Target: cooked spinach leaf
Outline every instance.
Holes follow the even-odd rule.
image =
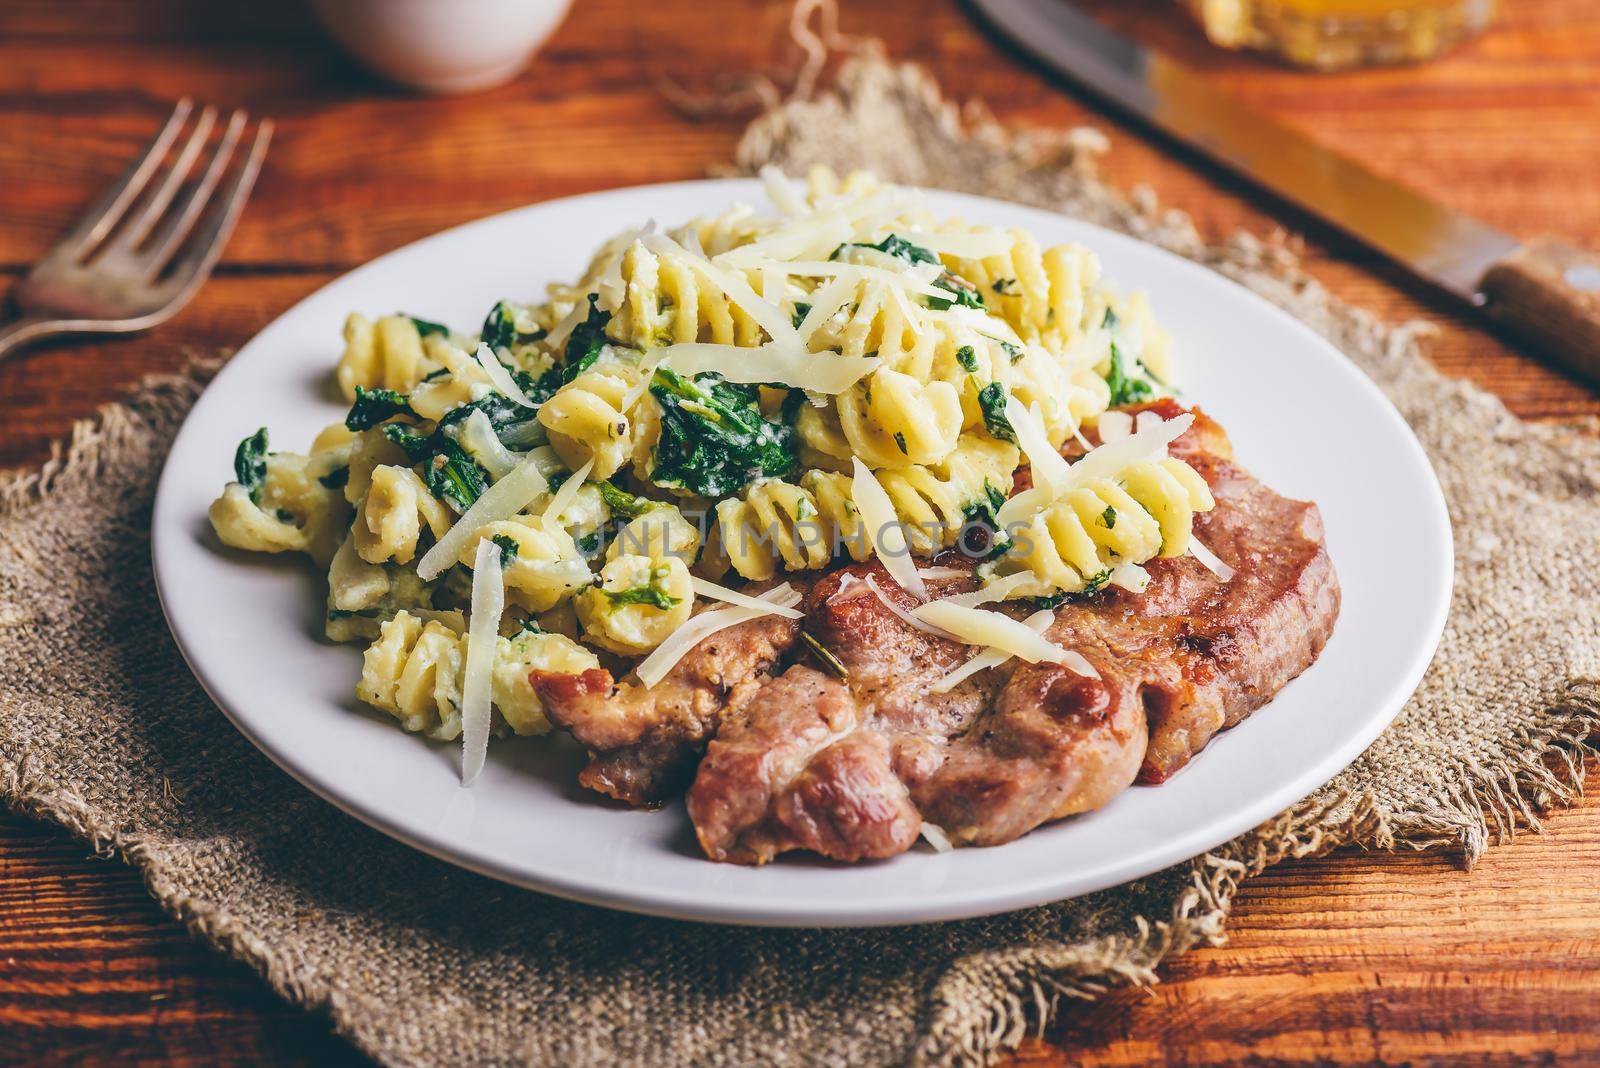
[[[879,243],[873,244],[855,242],[840,244],[830,256],[830,260],[837,260],[848,248],[865,248],[874,249],[903,260],[911,264],[939,263],[938,257],[930,250],[907,241],[895,234],[891,233]]]
[[[519,545],[510,535],[496,534],[491,537],[492,542],[500,548],[500,559],[502,568],[510,566],[518,556],[520,549]]]
[[[1105,379],[1110,393],[1109,406],[1114,407],[1137,403],[1150,399],[1155,393],[1155,388],[1148,379],[1130,373],[1114,333],[1110,347],[1110,365]],[[1114,332],[1119,324],[1119,318],[1109,305],[1102,320],[1103,327]],[[1136,360],[1135,365],[1142,371],[1144,366]]]
[[[574,327],[569,336],[564,351],[563,362],[551,371],[550,375],[558,375],[558,384],[567,384],[588,368],[597,360],[603,347],[610,342],[604,331],[611,318],[611,314],[598,308],[598,294],[588,294],[589,307],[585,320]]]
[[[424,480],[433,495],[451,505],[460,513],[464,513],[487,488],[486,474],[477,464],[454,440],[435,433],[429,440],[435,452],[423,464]]]
[[[537,329],[526,331],[519,328],[519,306],[507,301],[499,301],[489,312],[480,331],[480,340],[494,349],[507,348],[517,343],[528,343],[543,337],[545,332]]]
[[[613,516],[631,520],[649,511],[664,507],[663,503],[640,496],[636,496],[615,486],[609,481],[603,480],[596,483],[602,499],[610,510]]]
[[[716,374],[706,374],[690,380],[669,369],[658,368],[649,389],[661,406],[661,429],[650,477],[656,485],[684,488],[702,496],[721,497],[735,492],[757,477],[782,477],[792,472],[798,463],[791,427],[761,417],[756,386],[727,383]]]
[[[353,431],[366,430],[398,415],[415,416],[406,395],[395,390],[379,388],[369,389],[357,385],[355,400],[345,420],[346,427]]]
[[[999,440],[1015,443],[1017,440],[1015,432],[1005,413],[1008,397],[1004,386],[998,382],[991,382],[979,391],[978,400],[985,426],[990,435]]]
[[[797,301],[794,306],[794,311],[792,317],[792,325],[797,329],[812,309],[812,304],[807,302],[801,302]]]
[[[336,489],[341,488],[347,484],[349,476],[349,470],[348,466],[337,468],[318,478],[320,484],[329,489]]]
[[[407,315],[406,317],[411,321],[421,336],[425,337],[436,334],[449,335],[450,331],[448,327],[439,323]]]
[[[235,452],[234,465],[236,481],[244,487],[253,503],[259,504],[266,473],[265,459],[268,446],[268,430],[263,427],[240,443]]]
[[[969,372],[976,373],[978,369],[976,353],[973,346],[967,345],[959,348],[956,353],[956,358],[959,365]]]

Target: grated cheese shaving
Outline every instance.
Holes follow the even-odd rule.
[[[969,592],[950,595],[940,599],[965,607],[975,607],[987,603],[1009,599],[1016,591],[1037,581],[1032,573],[1027,571],[1021,571],[996,578],[977,589]]]
[[[1037,407],[1025,407],[1013,394],[1007,397],[1006,415],[1017,435],[1019,446],[1028,457],[1034,483],[1058,493],[1064,489],[1068,481],[1070,465],[1050,443],[1047,437]]]
[[[947,693],[962,682],[984,670],[997,666],[1012,658],[1012,654],[1002,649],[991,647],[976,654],[964,663],[941,678],[930,688],[933,693]],[[1042,635],[1054,619],[1054,613],[1049,610],[1041,610],[1022,620],[1025,626]]]
[[[1190,553],[1219,579],[1224,582],[1231,581],[1236,574],[1236,570],[1218,557],[1196,537],[1191,535],[1189,546]]]
[[[672,255],[688,260],[703,278],[723,291],[726,296],[754,319],[775,343],[798,342],[798,335],[789,317],[776,305],[757,295],[741,275],[718,266],[714,261],[696,256],[666,235],[652,233],[640,238],[646,247],[659,254]]]
[[[764,185],[768,198],[779,212],[788,216],[804,215],[809,212],[809,207],[782,170],[770,163],[760,168],[759,175]]]
[[[500,362],[493,349],[485,343],[480,342],[475,355],[476,362],[483,370],[496,390],[523,407],[535,409],[540,406],[518,387],[513,377]]]
[[[849,357],[830,352],[810,353],[801,346],[764,345],[756,348],[708,343],[693,342],[674,345],[663,350],[668,366],[686,376],[715,371],[728,381],[742,383],[780,384],[825,395],[836,395],[844,392],[883,363],[878,357]]]
[[[917,630],[942,639],[959,641],[959,638],[920,619],[900,607],[882,588],[877,582],[874,575],[868,574],[864,581],[864,586],[890,611],[908,625]]]
[[[646,658],[637,665],[635,671],[642,683],[648,688],[660,682],[677,662],[700,642],[713,634],[746,621],[773,613],[782,608],[793,608],[801,599],[801,595],[788,583],[783,583],[753,599],[763,603],[761,608],[738,606],[709,610],[696,615],[676,630]]]
[[[1107,411],[1100,414],[1097,424],[1100,438],[1104,444],[1121,440],[1129,436],[1133,431],[1133,417],[1126,412],[1118,411]]]
[[[467,541],[486,524],[512,518],[538,496],[548,490],[548,482],[539,469],[535,456],[530,455],[508,474],[492,484],[417,563],[417,575],[425,582],[433,580],[455,563]]]
[[[721,601],[738,606],[762,610],[791,619],[802,619],[805,613],[792,608],[776,606],[755,596],[742,593],[722,586],[694,575],[692,579],[692,586],[696,594],[707,599]]]
[[[468,417],[459,424],[455,436],[465,451],[486,470],[492,479],[501,479],[517,466],[520,459],[501,443],[486,415],[481,409],[474,409]]]
[[[552,496],[543,513],[543,518],[559,521],[562,514],[572,503],[595,464],[595,460],[591,458],[577,470],[576,469]]]
[[[928,601],[929,595],[911,555],[904,528],[900,523],[890,498],[872,471],[857,457],[853,457],[853,475],[851,497],[862,519],[866,534],[875,554],[893,579],[920,601]]]
[[[942,854],[952,852],[954,847],[950,839],[944,830],[935,824],[923,821],[920,828],[921,835],[937,853]]]
[[[950,256],[961,259],[985,259],[1006,254],[1013,248],[1015,241],[1011,234],[1002,230],[990,230],[939,232],[912,230],[906,235],[906,239],[937,254]]]
[[[880,282],[894,287],[903,292],[949,300],[952,293],[925,280],[926,274],[915,269],[891,269],[882,265],[837,261],[759,261],[751,266],[758,269],[776,269],[786,274],[811,277],[846,278],[858,281],[864,279]],[[903,262],[884,255],[886,263],[898,265]]]
[[[998,648],[1031,663],[1046,662],[1061,664],[1065,658],[1065,651],[1047,640],[1024,624],[998,612],[952,604],[946,599],[919,606],[914,612],[920,619],[945,631],[970,644]]]
[[[462,715],[463,760],[462,765],[462,785],[472,785],[485,764],[491,714],[492,672],[500,619],[505,606],[500,546],[487,537],[479,543],[475,557],[471,595],[471,606],[463,682]]]
[[[1130,563],[1123,563],[1114,568],[1108,580],[1110,584],[1135,593],[1142,593],[1148,585],[1150,578],[1148,571],[1141,566]]]

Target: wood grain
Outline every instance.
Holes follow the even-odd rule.
[[[0,365],[0,465],[36,462],[69,427],[143,374],[242,343],[277,314],[345,269],[440,228],[536,200],[606,187],[697,176],[728,158],[744,119],[733,115],[689,123],[656,92],[661,79],[704,92],[726,75],[781,66],[786,3],[757,0],[584,0],[525,77],[487,94],[444,100],[418,98],[367,79],[321,38],[300,4],[219,5],[209,0],[9,0],[0,10],[0,280],[12,281],[116,172],[183,93],[273,116],[280,126],[265,174],[218,274],[177,320],[146,336],[43,347]],[[1470,875],[1441,858],[1347,853],[1277,868],[1244,888],[1226,945],[1176,960],[1154,991],[1122,991],[1070,1013],[1060,1030],[1022,1050],[1019,1063],[1435,1063],[1600,1060],[1599,802],[1551,819],[1549,833],[1497,849]],[[1431,66],[1315,76],[1211,49],[1166,0],[1085,0],[1100,16],[1196,65],[1243,99],[1425,192],[1524,237],[1547,232],[1600,249],[1600,14],[1589,0],[1526,0],[1506,8],[1495,32]],[[325,1065],[360,1061],[317,1016],[286,1007],[247,972],[200,948],[147,898],[135,874],[30,821],[0,816],[0,1062],[99,1064],[257,1062]],[[1392,320],[1426,317],[1439,327],[1429,351],[1444,370],[1479,381],[1527,418],[1600,415],[1600,398],[1562,373],[1525,360],[1455,307],[1418,291],[1358,249],[1104,115],[973,24],[953,0],[892,4],[845,0],[845,32],[883,37],[894,54],[925,64],[955,98],[982,97],[1005,121],[1053,127],[1091,121],[1114,134],[1107,173],[1190,212],[1206,235],[1304,229],[1306,262],[1326,286]]]

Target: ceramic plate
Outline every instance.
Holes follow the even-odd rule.
[[[426,742],[354,700],[361,648],[321,641],[322,583],[303,562],[224,551],[209,530],[206,508],[228,479],[235,444],[263,425],[280,448],[299,449],[345,410],[330,382],[347,311],[406,312],[471,328],[497,298],[539,298],[548,282],[577,278],[600,240],[649,218],[670,225],[741,201],[765,203],[755,182],[706,181],[621,190],[541,204],[471,223],[404,247],[334,281],[280,317],[240,351],[202,396],[173,444],[152,517],[154,560],[163,606],[178,643],[203,686],[235,725],[279,766],[328,801],[414,847],[479,872],[548,893],[622,909],[706,921],[795,926],[900,924],[989,914],[1082,894],[1158,871],[1228,840],[1311,793],[1353,760],[1395,716],[1418,682],[1442,632],[1452,576],[1451,530],[1437,482],[1415,438],[1380,392],[1338,352],[1292,317],[1212,272],[1135,240],[1040,210],[963,195],[930,193],[930,208],[975,221],[1030,229],[1044,245],[1077,240],[1095,249],[1116,286],[1148,290],[1156,313],[1175,336],[1183,390],[1228,428],[1243,464],[1282,494],[1319,502],[1344,596],[1336,633],[1315,665],[1242,725],[1218,737],[1188,768],[1160,787],[1133,786],[1099,811],[1048,826],[1004,846],[936,854],[925,846],[887,862],[845,866],[790,856],[762,869],[712,863],[700,854],[681,803],[656,812],[625,811],[579,789],[574,778],[584,755],[566,738],[498,740],[474,789],[458,786],[458,747]]]

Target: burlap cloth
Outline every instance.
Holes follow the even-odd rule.
[[[1079,216],[1173,249],[1236,279],[1309,323],[1375,378],[1411,423],[1437,467],[1455,525],[1458,568],[1452,612],[1437,659],[1399,721],[1357,763],[1312,798],[1218,851],[1144,880],[1075,901],[972,922],[852,932],[737,929],[640,918],[566,903],[467,874],[394,843],[308,794],[246,743],[203,695],[173,647],[155,602],[147,536],[153,490],[167,443],[206,379],[203,371],[151,381],[74,433],[71,444],[40,472],[8,478],[0,491],[0,791],[12,807],[48,818],[139,868],[159,902],[211,945],[252,965],[282,996],[330,1014],[338,1030],[378,1060],[399,1064],[981,1064],[1063,1005],[1116,983],[1154,981],[1161,961],[1197,943],[1218,941],[1238,882],[1281,859],[1354,843],[1376,849],[1447,847],[1469,861],[1493,839],[1575,793],[1600,712],[1600,440],[1571,428],[1523,424],[1478,388],[1439,376],[1417,351],[1418,327],[1390,328],[1328,296],[1285,251],[1245,236],[1206,246],[1184,216],[1120,196],[1093,177],[1097,134],[1012,137],[979,115],[960,120],[921,73],[866,56],[847,65],[833,93],[768,114],[747,132],[736,165],[871,167],[896,180],[1012,198]]]

